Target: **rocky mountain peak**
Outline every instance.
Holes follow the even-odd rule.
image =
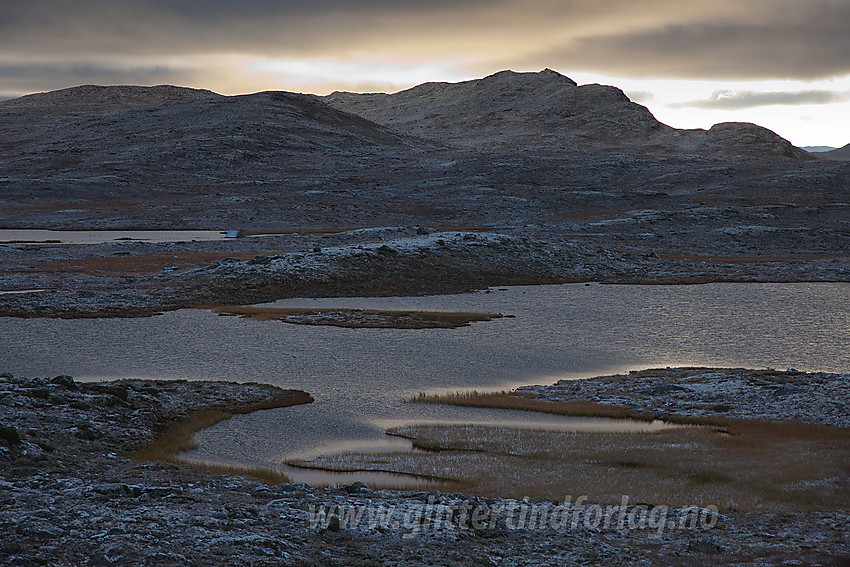
[[[622,90],[613,86],[596,84],[580,85],[550,68],[537,72],[502,71],[480,79],[455,83],[428,83],[393,94],[370,94],[336,93],[323,98],[329,105],[363,117],[400,132],[469,148],[498,148],[523,151],[534,148],[550,151],[573,149],[611,150],[647,153],[677,153],[771,159],[815,159],[770,130],[746,123],[719,124],[708,130],[678,130],[658,121],[647,108],[630,100]]]
[[[405,133],[468,147],[540,147],[553,148],[568,145],[583,147],[616,147],[623,144],[644,143],[664,127],[646,108],[634,103],[617,87],[598,85],[578,86],[575,81],[550,69],[537,72],[518,72],[507,70],[479,79],[455,83],[428,83],[391,95],[336,93],[323,98],[328,104]]]
[[[532,88],[536,86],[547,85],[577,86],[577,83],[571,79],[557,72],[547,68],[538,72],[517,72],[510,70],[503,70],[480,79],[468,81],[482,87],[494,85],[512,86],[523,89]]]
[[[809,153],[795,146],[769,129],[751,123],[741,122],[726,122],[715,124],[706,133],[706,145],[710,147],[717,147],[752,157],[781,156],[796,159],[813,159]]]

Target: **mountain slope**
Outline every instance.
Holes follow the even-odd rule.
[[[456,83],[428,83],[394,94],[358,94],[337,92],[323,98],[330,105],[359,115],[403,133],[435,139],[462,147],[481,148],[493,147],[527,149],[583,148],[741,156],[745,157],[811,159],[808,153],[795,147],[769,130],[745,123],[724,123],[707,130],[677,130],[656,120],[646,107],[633,102],[618,88],[596,84],[579,86],[569,78],[547,69],[538,73],[518,73],[506,70],[481,79]]]
[[[19,112],[31,110],[56,114],[61,113],[102,111],[141,107],[157,107],[206,100],[221,99],[226,98],[209,90],[185,88],[168,85],[149,87],[121,85],[115,86],[84,85],[48,92],[38,93],[0,102],[0,107],[7,109],[14,109]]]
[[[408,146],[409,142],[382,127],[367,120],[329,107],[312,96],[281,92],[265,92],[242,96],[225,97],[211,92],[167,86],[155,87],[102,87],[84,86],[0,102],[0,150],[4,168],[20,174],[53,176],[72,168],[82,175],[125,174],[135,176],[169,170],[200,175],[204,172],[226,176],[233,167],[259,160],[270,160],[274,166],[291,153],[319,154],[323,152],[354,153],[386,147],[399,148]]]
[[[832,160],[839,161],[850,161],[850,144],[849,144],[837,149],[819,154],[819,157]]]
[[[551,70],[545,70],[539,73],[521,73],[503,71],[481,79],[456,83],[428,83],[394,94],[359,94],[337,92],[323,98],[327,103],[406,133],[470,147],[505,145],[543,146],[566,140],[577,144],[597,146],[615,145],[622,140],[650,142],[656,134],[671,129],[656,120],[646,108],[631,102],[619,89],[598,85],[577,86],[575,82]]]

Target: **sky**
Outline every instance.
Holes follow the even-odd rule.
[[[325,94],[339,89],[360,92],[393,92],[429,81],[459,81],[483,77],[501,70],[536,71],[549,67],[580,83],[607,83],[623,89],[634,101],[647,106],[659,120],[678,128],[706,128],[721,121],[750,121],[772,129],[798,146],[814,145],[841,146],[850,143],[850,0],[495,0],[310,0],[0,0],[0,99],[85,84],[173,84],[235,95],[273,89]]]

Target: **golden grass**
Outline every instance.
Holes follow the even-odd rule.
[[[275,395],[265,400],[234,405],[227,409],[216,408],[197,411],[189,414],[183,421],[173,421],[160,436],[147,446],[135,451],[130,455],[133,459],[145,461],[163,461],[178,464],[188,464],[205,471],[221,474],[231,474],[254,477],[269,484],[277,484],[290,481],[289,477],[281,472],[267,467],[234,465],[190,460],[179,457],[179,453],[191,450],[198,446],[193,437],[196,432],[230,418],[235,414],[246,414],[255,411],[271,409],[312,402],[313,398],[307,393],[295,390],[283,390],[270,386],[270,390],[275,391]]]
[[[850,503],[850,429],[792,421],[743,420],[719,416],[701,417],[665,415],[665,422],[704,426],[673,428],[654,432],[602,433],[537,431],[497,427],[449,425],[414,426],[391,429],[389,433],[411,438],[415,447],[425,452],[358,454],[320,458],[313,463],[333,470],[372,469],[455,479],[466,492],[487,496],[544,498],[557,501],[568,495],[586,495],[598,503],[616,504],[625,493],[632,501],[681,506],[714,504],[724,511],[781,510],[846,510]],[[524,392],[469,393],[436,396],[421,394],[411,400],[418,402],[537,411],[565,415],[631,418],[633,414],[625,408],[585,402],[544,402]]]
[[[603,404],[582,400],[575,400],[555,402],[549,402],[536,399],[533,393],[516,391],[488,392],[469,391],[446,394],[430,394],[420,393],[412,397],[408,401],[416,403],[426,403],[488,408],[521,410],[579,417],[599,417],[621,419],[635,419],[645,421],[652,421],[653,415],[642,412],[635,412],[622,406]]]
[[[171,424],[162,435],[149,445],[133,453],[133,457],[140,460],[178,462],[177,454],[181,452],[190,451],[198,446],[193,437],[196,432],[209,427],[232,417],[233,413],[223,410],[208,410],[193,413],[188,416],[185,421],[178,421]]]
[[[235,465],[220,463],[190,460],[180,460],[179,464],[187,464],[197,469],[219,475],[229,475],[249,477],[254,478],[272,486],[284,483],[292,482],[292,479],[287,475],[279,470],[268,467],[244,465]]]
[[[414,438],[414,446],[428,452],[336,456],[317,460],[315,464],[336,470],[374,469],[455,479],[463,491],[486,496],[543,498],[557,501],[568,495],[589,495],[592,501],[615,505],[625,493],[632,501],[681,506],[714,504],[722,510],[842,510],[850,506],[850,490],[847,480],[850,469],[850,432],[835,427],[815,439],[807,426],[797,431],[803,434],[796,437],[792,426],[778,428],[756,424],[751,430],[728,435],[711,428],[677,428],[648,433],[571,433],[477,426],[416,426],[390,431]]]

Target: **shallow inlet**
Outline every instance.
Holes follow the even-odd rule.
[[[336,442],[313,448],[312,452],[290,457],[291,461],[272,468],[290,477],[292,482],[301,482],[320,487],[324,486],[337,487],[359,481],[373,487],[392,489],[450,489],[455,483],[449,480],[431,478],[427,476],[369,470],[341,472],[310,466],[310,459],[318,456],[347,454],[351,453],[379,455],[383,453],[419,453],[426,452],[414,447],[411,439],[389,434],[381,438],[371,440]],[[666,423],[660,420],[646,421],[626,419],[591,418],[556,416],[526,412],[519,412],[528,415],[522,420],[513,419],[467,420],[459,419],[410,422],[390,419],[377,421],[376,425],[386,428],[420,425],[465,425],[568,432],[612,433],[632,433],[651,432],[687,426]],[[181,461],[207,464],[211,461],[198,461],[180,454]],[[504,412],[515,413],[508,410],[495,410]],[[242,463],[229,463],[237,466]],[[460,408],[472,410],[477,408]]]

